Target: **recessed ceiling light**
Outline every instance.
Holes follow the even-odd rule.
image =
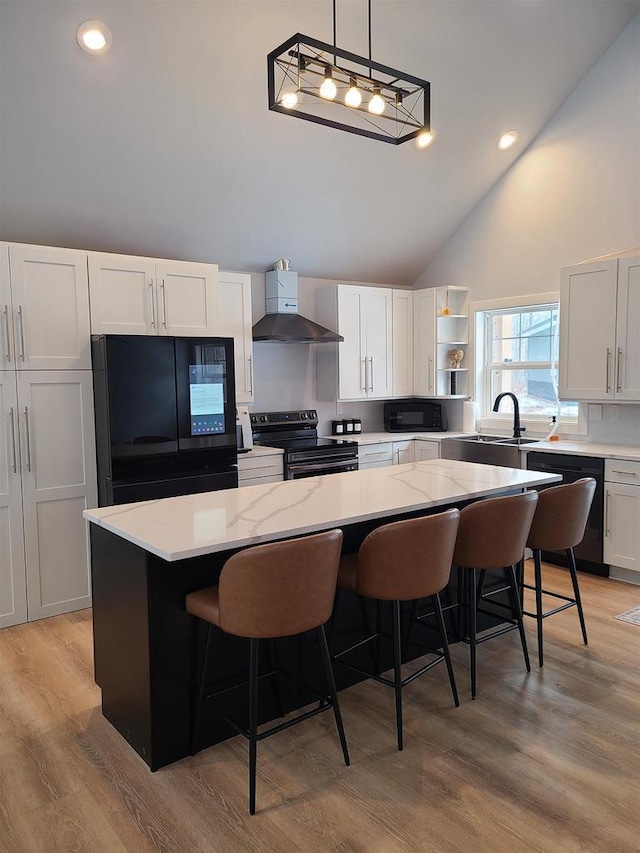
[[[97,20],[91,20],[85,22],[78,27],[77,34],[77,42],[81,48],[90,54],[102,54],[108,51],[112,40],[112,35],[108,26],[102,22]]]
[[[515,130],[509,130],[502,135],[499,139],[497,145],[500,150],[505,150],[509,148],[517,141],[518,135]]]

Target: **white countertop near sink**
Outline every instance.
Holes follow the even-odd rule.
[[[538,472],[448,460],[432,460],[288,481],[87,510],[83,514],[87,520],[168,561],[175,561],[373,519],[390,518],[408,512],[454,505],[464,501],[560,480],[558,476]]]
[[[560,440],[554,442],[542,441],[521,446],[521,452],[542,451],[551,453],[584,456],[590,456],[602,458],[612,458],[634,460],[640,460],[640,446],[620,445],[582,441]]]
[[[356,434],[349,433],[338,436],[331,435],[323,436],[327,438],[337,438],[356,442],[361,445],[365,445],[390,442],[411,440],[440,441],[447,438],[453,438],[468,437],[476,435],[478,433],[450,432],[396,432],[392,433],[386,432],[365,432]]]

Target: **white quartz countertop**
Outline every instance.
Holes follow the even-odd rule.
[[[174,561],[377,518],[385,518],[411,511],[455,504],[470,499],[498,494],[509,490],[558,481],[560,477],[537,472],[449,460],[432,460],[422,462],[294,480],[89,510],[83,512],[86,519],[168,561]]]
[[[559,454],[590,456],[602,458],[612,458],[632,460],[640,460],[640,438],[638,446],[620,445],[582,441],[560,440],[554,442],[542,441],[521,447],[521,452],[540,451]]]
[[[476,434],[478,433],[450,432],[418,432],[414,433],[410,432],[404,433],[374,432],[366,433],[355,434],[349,433],[339,436],[327,435],[326,438],[337,438],[354,441],[361,445],[382,443],[411,440],[440,441],[447,438],[458,438]]]
[[[238,453],[238,460],[249,459],[266,456],[274,456],[283,455],[284,452],[282,448],[278,448],[258,445],[254,444],[252,449],[248,451]]]

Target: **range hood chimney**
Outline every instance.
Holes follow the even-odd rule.
[[[283,259],[274,264],[274,269],[266,272],[266,314],[253,327],[253,341],[268,341],[295,343],[339,342],[345,340],[342,336],[298,314],[298,289],[297,272],[289,270],[289,260]]]

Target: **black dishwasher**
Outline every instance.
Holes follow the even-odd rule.
[[[527,455],[527,468],[531,470],[562,475],[564,484],[571,483],[584,477],[592,477],[596,482],[596,489],[583,540],[574,550],[577,566],[580,570],[605,577],[609,577],[609,566],[603,562],[603,512],[604,490],[604,460],[599,458],[529,451]],[[567,563],[564,552],[542,551],[543,560],[566,567]]]

